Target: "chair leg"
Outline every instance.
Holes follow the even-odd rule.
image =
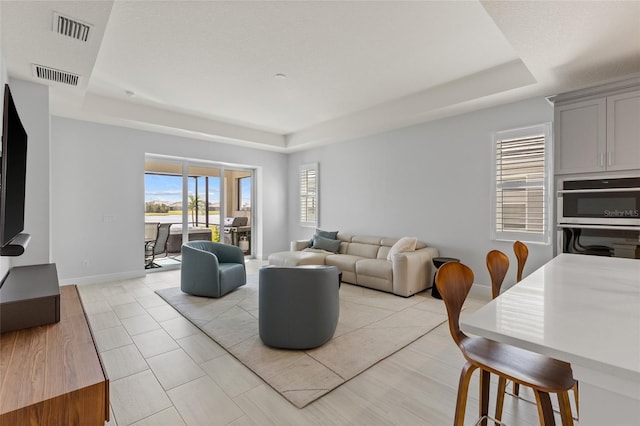
[[[534,392],[536,400],[538,411],[540,426],[555,426],[555,419],[550,397],[548,393],[535,389],[534,388]]]
[[[513,385],[513,393],[515,396],[519,396],[519,384],[514,382]]]
[[[573,388],[575,403],[576,413],[576,417],[579,421],[579,384],[576,380],[576,383]]]
[[[454,421],[454,426],[464,426],[464,422],[466,406],[468,391],[469,384],[472,374],[477,367],[467,362],[463,367],[460,376],[456,406],[455,416]]]
[[[496,406],[495,413],[495,419],[501,422],[501,418],[503,410],[504,403],[504,399],[506,388],[507,381],[504,377],[499,377],[498,387],[497,392]],[[496,426],[500,425],[496,422]]]
[[[482,419],[479,425],[485,426],[487,425],[488,413],[489,400],[490,384],[490,373],[485,370],[480,370],[480,392],[479,411],[479,415]]]
[[[573,426],[573,420],[569,398],[568,392],[562,392],[557,395],[558,397],[559,409],[563,426]]]

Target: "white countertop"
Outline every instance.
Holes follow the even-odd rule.
[[[461,326],[467,333],[480,335],[560,359],[582,367],[640,384],[640,260],[570,254],[560,254],[497,298],[475,312],[461,318]]]

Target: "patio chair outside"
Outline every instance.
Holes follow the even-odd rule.
[[[161,267],[154,262],[156,256],[163,253],[166,255],[167,242],[169,238],[171,223],[162,223],[158,225],[157,230],[156,239],[145,244],[145,268],[147,269]]]

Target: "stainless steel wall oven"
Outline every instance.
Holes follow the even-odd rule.
[[[625,178],[571,179],[558,181],[557,204],[558,252],[587,254],[605,256],[640,258],[640,177],[623,177]]]
[[[630,178],[571,180],[563,180],[557,194],[558,224],[579,224],[640,226],[640,176]]]

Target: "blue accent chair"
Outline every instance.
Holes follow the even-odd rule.
[[[216,298],[221,297],[235,289],[246,284],[246,272],[243,252],[239,247],[206,241],[190,241],[182,245],[181,290],[186,293],[197,296],[212,297]]]

